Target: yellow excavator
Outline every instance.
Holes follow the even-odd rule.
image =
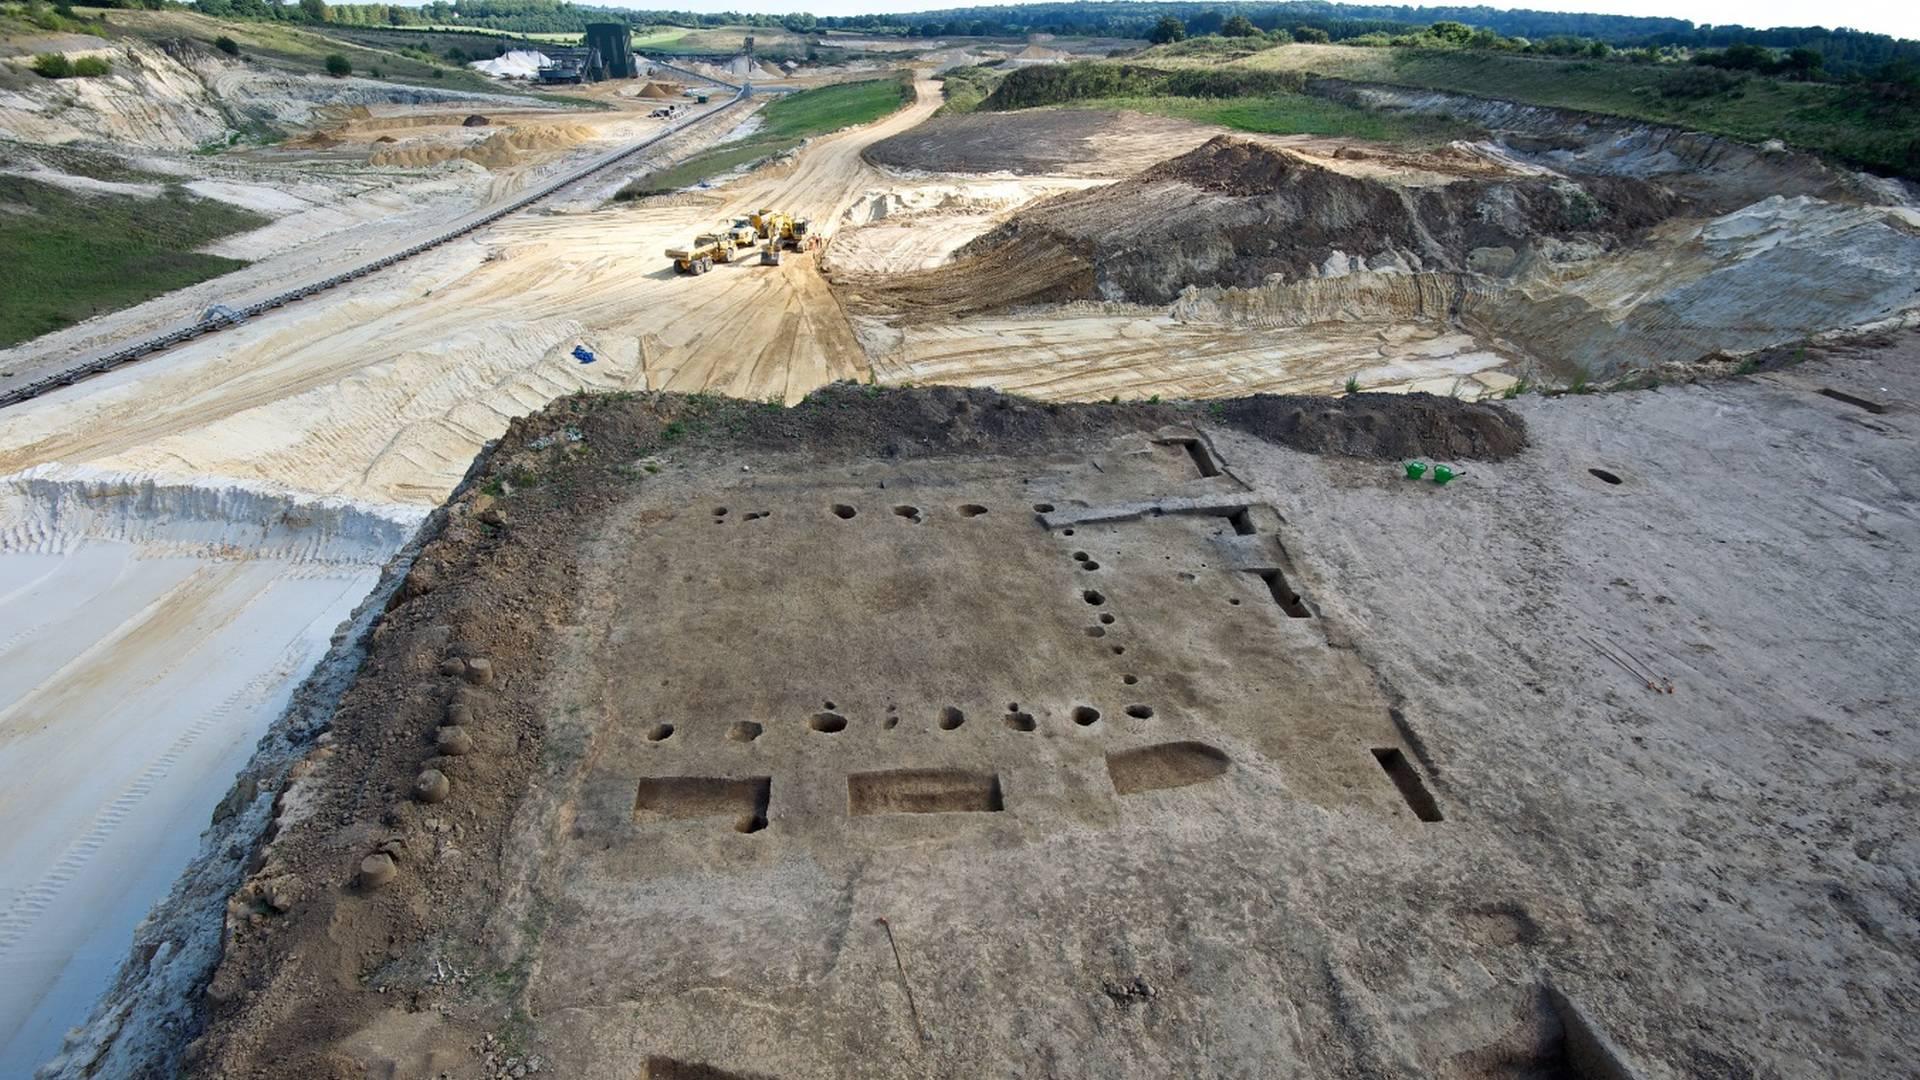
[[[764,243],[761,253],[761,264],[766,265],[780,265],[782,250],[801,250],[805,245],[811,227],[808,219],[796,217],[764,207],[748,218]]]

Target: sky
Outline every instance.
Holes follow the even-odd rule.
[[[1502,3],[1497,0],[1483,4],[1490,7],[1684,18],[1700,24],[1738,24],[1756,28],[1812,25],[1850,28],[1920,39],[1920,0],[1726,0],[1529,0],[1523,3]],[[778,13],[801,10],[824,16],[925,11],[996,0],[587,0],[615,6],[685,10]],[[1407,3],[1413,0],[1380,0],[1384,3]]]

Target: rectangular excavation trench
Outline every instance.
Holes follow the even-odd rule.
[[[1263,580],[1276,603],[1290,618],[1310,618],[1313,614],[1299,594],[1290,587],[1282,571],[1276,568],[1271,568],[1252,571]]]
[[[949,769],[904,769],[850,774],[848,778],[848,811],[851,816],[972,812],[998,812],[1004,808],[1001,786],[997,773]]]
[[[716,817],[733,817],[736,831],[745,833],[757,832],[767,825],[771,778],[766,776],[735,778],[689,776],[644,777],[638,784],[632,818],[637,823]]]
[[[1830,388],[1821,388],[1818,393],[1823,396],[1856,407],[1873,414],[1880,415],[1887,413],[1887,407],[1879,403],[1845,392]]]
[[[1442,822],[1443,816],[1436,801],[1426,787],[1421,777],[1398,747],[1373,748],[1372,754],[1394,784],[1409,807],[1420,822]]]
[[[1201,478],[1211,478],[1221,475],[1221,470],[1213,459],[1207,448],[1197,439],[1184,440],[1185,450],[1193,462]]]

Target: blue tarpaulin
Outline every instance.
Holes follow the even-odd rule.
[[[572,355],[583,365],[595,362],[596,356],[583,345],[577,345],[572,351]]]

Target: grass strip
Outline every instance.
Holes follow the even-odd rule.
[[[0,290],[0,347],[23,341],[221,274],[247,264],[240,260],[196,253],[192,249],[227,235],[265,225],[271,219],[229,204],[198,198],[173,185],[157,198],[83,194],[22,177],[0,176],[0,266],[4,266],[5,285]]]
[[[760,111],[761,126],[746,138],[713,146],[674,165],[643,175],[624,187],[615,198],[632,199],[678,191],[730,171],[751,166],[794,149],[806,138],[881,119],[913,100],[914,91],[910,75],[902,74],[889,78],[831,85],[803,91],[772,102]]]

